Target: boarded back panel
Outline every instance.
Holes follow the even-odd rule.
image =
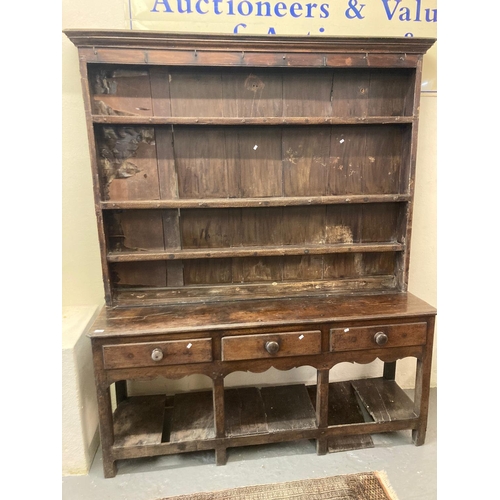
[[[348,194],[360,194],[362,191],[362,175],[365,162],[366,140],[366,128],[362,126],[357,127],[347,126],[339,126],[337,127],[332,127],[331,134],[330,154],[331,158],[328,182],[328,190],[327,194],[335,195]]]
[[[270,128],[242,127],[244,128],[226,130],[226,150],[229,157],[234,159],[239,188],[239,195],[245,197],[266,197],[282,195],[282,159],[281,128]]]
[[[283,129],[283,155],[284,189],[285,196],[309,196],[326,194],[327,173],[330,160],[330,127],[292,127]]]
[[[178,261],[183,263],[183,271],[184,283],[187,285],[193,285],[218,284],[231,283],[232,279],[232,264],[231,259],[212,259],[190,260]]]
[[[170,442],[177,442],[199,440],[210,439],[215,437],[212,391],[203,391],[201,392],[176,394],[174,398],[174,403],[172,413],[172,419],[170,431]]]
[[[170,88],[172,116],[177,117],[221,117],[223,108],[222,99],[222,87],[221,74],[213,69],[193,68],[172,68],[170,71]]]
[[[367,130],[366,139],[366,151],[367,161],[363,164],[362,183],[362,189],[364,194],[373,194],[394,193],[398,192],[399,186],[399,178],[401,165],[402,143],[402,127],[373,127]]]
[[[362,220],[361,237],[361,241],[366,243],[371,242],[379,242],[400,241],[400,235],[398,235],[398,227],[397,223],[399,211],[402,205],[395,203],[381,203],[362,207],[363,216]]]
[[[150,445],[159,444],[162,438],[166,397],[162,395],[156,396],[141,396],[131,397],[119,404],[114,414],[114,422],[115,446],[129,446]]]
[[[280,71],[254,68],[254,69],[246,71],[239,69],[222,69],[222,75],[223,97],[224,98],[223,109],[223,113],[225,117],[279,117],[283,115],[282,86],[282,77]]]
[[[284,245],[310,244],[320,244],[325,243],[325,222],[326,206],[309,206],[305,207],[300,206],[296,207],[285,207],[283,210],[283,219]]]
[[[288,256],[283,259],[283,280],[287,281],[303,280],[307,281],[312,280],[319,280],[323,279],[323,256],[303,255],[305,256]]]
[[[331,205],[326,208],[325,242],[330,244],[341,243],[356,243],[360,241],[361,229],[361,223],[362,205]]]
[[[186,249],[191,248],[223,248],[231,246],[233,239],[231,229],[231,219],[233,215],[230,209],[189,209],[181,211],[181,217],[180,222],[182,238],[182,248]]]
[[[283,115],[293,117],[308,117],[331,116],[332,110],[331,96],[332,90],[332,78],[333,72],[330,70],[303,71],[299,70],[292,73],[285,71],[283,74]]]
[[[135,210],[122,210],[109,213],[105,213],[106,222],[109,230],[108,236],[110,249],[113,251],[150,250],[161,250],[165,249],[163,229],[163,213],[159,210],[149,210],[145,211]]]
[[[353,70],[336,70],[333,78],[332,101],[332,112],[333,116],[342,117],[367,116],[368,112],[368,104],[369,70],[361,69]]]
[[[174,145],[176,166],[178,175],[179,191],[179,198],[201,198],[228,197],[228,186],[225,141],[225,129],[214,127],[175,127],[174,132]]]
[[[248,257],[246,258],[236,258],[232,259],[232,265],[231,270],[233,283],[270,282],[277,282],[283,280],[283,257]]]
[[[138,200],[159,199],[159,190],[157,160],[154,129],[150,127],[105,126],[98,130],[98,151],[100,158],[100,173],[104,186],[104,199],[115,200]]]
[[[98,115],[117,115],[121,116],[138,115],[152,116],[152,107],[150,77],[148,69],[131,67],[131,68],[112,69],[111,67],[101,66],[89,70],[89,81],[92,97],[92,113]]]
[[[164,287],[167,283],[167,266],[165,261],[149,261],[147,262],[128,262],[112,264],[110,265],[112,281],[117,287],[137,286],[152,287]]]
[[[407,100],[407,94],[412,85],[411,78],[411,70],[401,69],[403,70],[372,69],[370,72],[370,77],[368,93],[368,116],[403,116],[407,114],[411,114],[411,102],[408,107]]]
[[[236,218],[238,213],[235,209],[234,228],[234,237],[231,245],[236,247],[241,246],[275,245],[282,245],[284,240],[283,231],[283,210],[280,206],[276,208],[246,208],[239,210],[240,217]]]

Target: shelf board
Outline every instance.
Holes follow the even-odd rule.
[[[389,422],[395,420],[411,419],[415,417],[413,402],[395,381],[381,378],[374,378],[370,379],[363,379],[350,382],[370,416],[377,422]]]
[[[365,419],[357,400],[353,387],[349,381],[330,383],[328,393],[328,426],[364,423]],[[328,452],[337,452],[369,448],[373,448],[374,444],[370,435],[349,435],[345,436],[336,436],[328,438]],[[315,405],[316,391],[316,385],[308,386],[308,389],[312,403]]]
[[[314,245],[292,245],[257,247],[204,248],[157,251],[129,251],[109,252],[107,258],[109,263],[126,262],[136,262],[172,260],[203,259],[245,257],[280,256],[315,255],[320,255],[338,253],[388,252],[399,252],[404,250],[404,244],[395,242],[386,242],[384,243],[347,243]]]
[[[133,125],[228,125],[232,126],[239,125],[267,125],[271,126],[280,125],[346,125],[369,124],[405,124],[412,123],[417,119],[412,116],[383,116],[339,117],[191,117],[143,116],[136,115],[132,116],[114,115],[92,115],[92,120],[94,124]]]
[[[115,446],[121,447],[160,444],[162,437],[166,398],[163,394],[155,396],[137,396],[129,398],[119,404],[114,414],[114,426]]]
[[[181,393],[174,396],[172,413],[170,427],[170,443],[197,440],[203,440],[215,438],[214,415],[213,406],[212,391],[202,391],[191,393]]]
[[[349,195],[314,196],[273,197],[261,198],[221,198],[150,200],[116,201],[105,201],[100,204],[102,210],[131,209],[178,209],[201,208],[230,208],[263,207],[309,206],[316,205],[351,204],[387,203],[392,202],[407,202],[411,198],[409,194],[397,194],[373,194],[367,195],[363,194]]]
[[[245,301],[251,299],[262,299],[266,300],[287,297],[313,297],[343,294],[366,293],[392,293],[396,290],[397,284],[395,275],[378,275],[336,279],[325,281],[318,280],[303,282],[232,283],[219,285],[192,285],[181,287],[156,287],[152,288],[144,287],[126,287],[114,289],[113,304],[119,308],[141,305],[148,306],[156,306],[164,304],[191,304],[225,302],[229,300],[233,302]]]

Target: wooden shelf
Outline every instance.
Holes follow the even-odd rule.
[[[416,118],[412,116],[370,116],[348,117],[189,117],[143,116],[139,115],[135,116],[111,115],[92,115],[92,121],[96,124],[123,125],[227,125],[231,126],[240,125],[329,125],[386,124],[407,124],[416,122]]]
[[[358,396],[368,412],[375,422],[386,422],[405,419],[410,419],[415,417],[414,406],[413,402],[395,381],[381,378],[372,378],[353,381],[352,385]]]
[[[206,248],[157,251],[131,251],[109,252],[107,258],[108,262],[133,262],[192,259],[203,259],[245,257],[278,256],[311,255],[320,255],[336,253],[388,252],[402,252],[406,246],[402,243],[390,242],[388,243],[364,243],[317,245],[298,245],[257,247]]]
[[[297,206],[343,204],[381,203],[396,202],[406,202],[410,200],[410,194],[392,194],[362,195],[352,195],[312,196],[252,198],[228,198],[180,199],[158,200],[108,201],[104,201],[100,203],[102,210],[127,209],[178,209],[203,208],[278,207]]]

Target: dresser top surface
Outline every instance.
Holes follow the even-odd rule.
[[[245,300],[239,301],[140,307],[103,307],[88,336],[96,338],[130,335],[162,334],[192,332],[205,332],[224,329],[274,327],[282,325],[303,325],[319,323],[381,319],[394,319],[421,316],[432,316],[436,314],[436,309],[417,297],[409,293],[392,293],[386,294],[342,296],[315,296],[260,300]]]

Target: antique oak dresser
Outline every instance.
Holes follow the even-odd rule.
[[[115,476],[117,460],[213,449],[216,464],[225,464],[227,448],[303,439],[315,440],[318,454],[360,446],[374,433],[411,429],[415,445],[423,445],[426,433],[435,309],[407,291],[422,67],[423,56],[435,40],[418,38],[352,38],[169,34],[153,32],[66,30],[66,34],[78,48],[91,161],[106,304],[90,331],[96,382],[105,477]],[[314,367],[317,383],[254,387],[225,387],[225,377],[234,372],[264,372],[272,367],[283,371],[302,366]],[[212,390],[135,396],[128,393],[127,381],[179,378],[200,373],[212,379]],[[330,370],[340,362],[367,363],[383,360],[380,376],[330,383]],[[395,382],[397,359],[416,358],[415,392],[411,399]]]

